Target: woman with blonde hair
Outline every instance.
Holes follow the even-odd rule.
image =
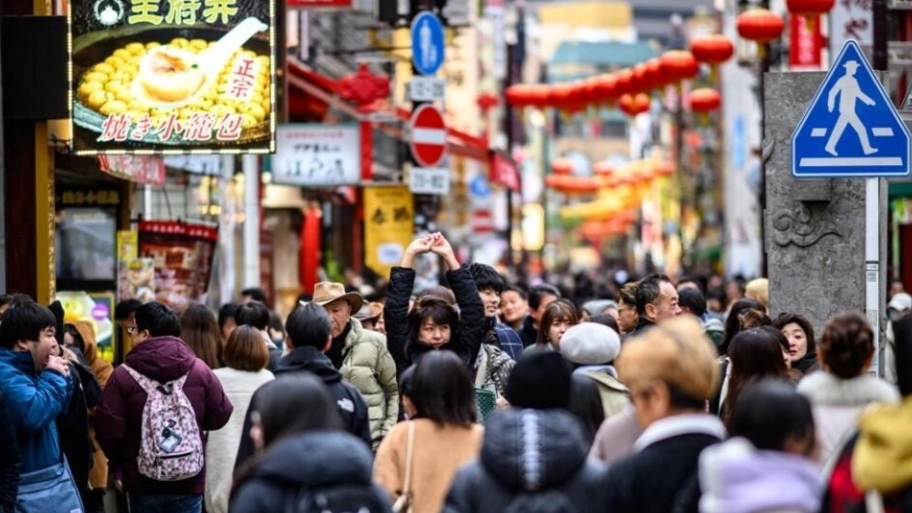
[[[239,326],[231,333],[224,347],[223,356],[225,366],[214,371],[233,406],[234,410],[228,422],[222,429],[210,432],[206,451],[206,474],[205,503],[207,513],[227,513],[232,481],[232,475],[235,464],[236,451],[227,449],[238,447],[243,435],[243,423],[253,394],[260,386],[273,380],[273,374],[265,369],[269,360],[269,351],[263,340],[261,332],[252,326]]]
[[[765,311],[769,311],[769,281],[765,278],[759,278],[748,282],[745,288],[745,297],[756,301],[763,305]]]
[[[715,347],[706,336],[703,326],[696,319],[680,316],[660,323],[642,335],[627,342],[621,351],[617,364],[619,376],[629,388],[638,423],[645,429],[634,445],[635,453],[615,463],[610,469],[604,483],[610,483],[608,506],[601,510],[614,513],[633,512],[642,513],[674,511],[677,504],[691,504],[685,511],[695,511],[699,495],[696,477],[700,453],[707,447],[720,442],[725,437],[725,428],[718,418],[706,412],[706,401],[714,392],[719,376]]]

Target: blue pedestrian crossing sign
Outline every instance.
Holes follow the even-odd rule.
[[[412,58],[415,69],[422,75],[435,75],[443,64],[445,53],[445,44],[444,29],[438,17],[431,12],[423,11],[414,18],[411,25],[411,42]]]
[[[792,174],[797,178],[885,177],[908,176],[911,168],[912,137],[856,41],[849,40],[845,44],[819,88],[792,136]]]

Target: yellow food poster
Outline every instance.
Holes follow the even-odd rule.
[[[117,232],[117,240],[118,262],[128,262],[138,258],[138,232],[131,230],[121,230]]]
[[[58,291],[56,296],[64,310],[64,324],[76,321],[83,321],[88,323],[93,329],[99,354],[103,358],[112,363],[115,358],[114,342],[115,334],[113,317],[115,301],[113,292]]]
[[[80,155],[104,153],[270,153],[274,151],[275,107],[274,65],[275,53],[274,0],[72,0],[70,18],[71,99],[74,149]]]
[[[380,275],[388,276],[391,268],[399,264],[406,248],[414,237],[414,214],[412,194],[407,187],[367,187],[363,189],[365,226],[364,238],[365,264]]]

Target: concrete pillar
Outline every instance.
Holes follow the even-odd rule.
[[[766,230],[765,244],[769,269],[771,315],[789,311],[805,315],[819,332],[827,318],[835,313],[848,310],[865,311],[865,279],[879,280],[880,312],[885,312],[886,268],[887,187],[885,180],[880,180],[878,195],[880,240],[879,249],[880,275],[865,273],[865,180],[860,178],[846,179],[794,179],[791,174],[791,137],[826,73],[793,73],[767,73],[765,85],[765,106],[766,126],[763,140],[766,178],[767,209],[763,214]],[[875,327],[882,334],[882,314]]]

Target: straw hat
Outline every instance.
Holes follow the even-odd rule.
[[[312,303],[322,306],[325,306],[337,300],[344,300],[349,303],[353,312],[358,312],[364,303],[362,296],[354,292],[346,292],[343,284],[330,282],[321,282],[316,284],[313,295]]]

